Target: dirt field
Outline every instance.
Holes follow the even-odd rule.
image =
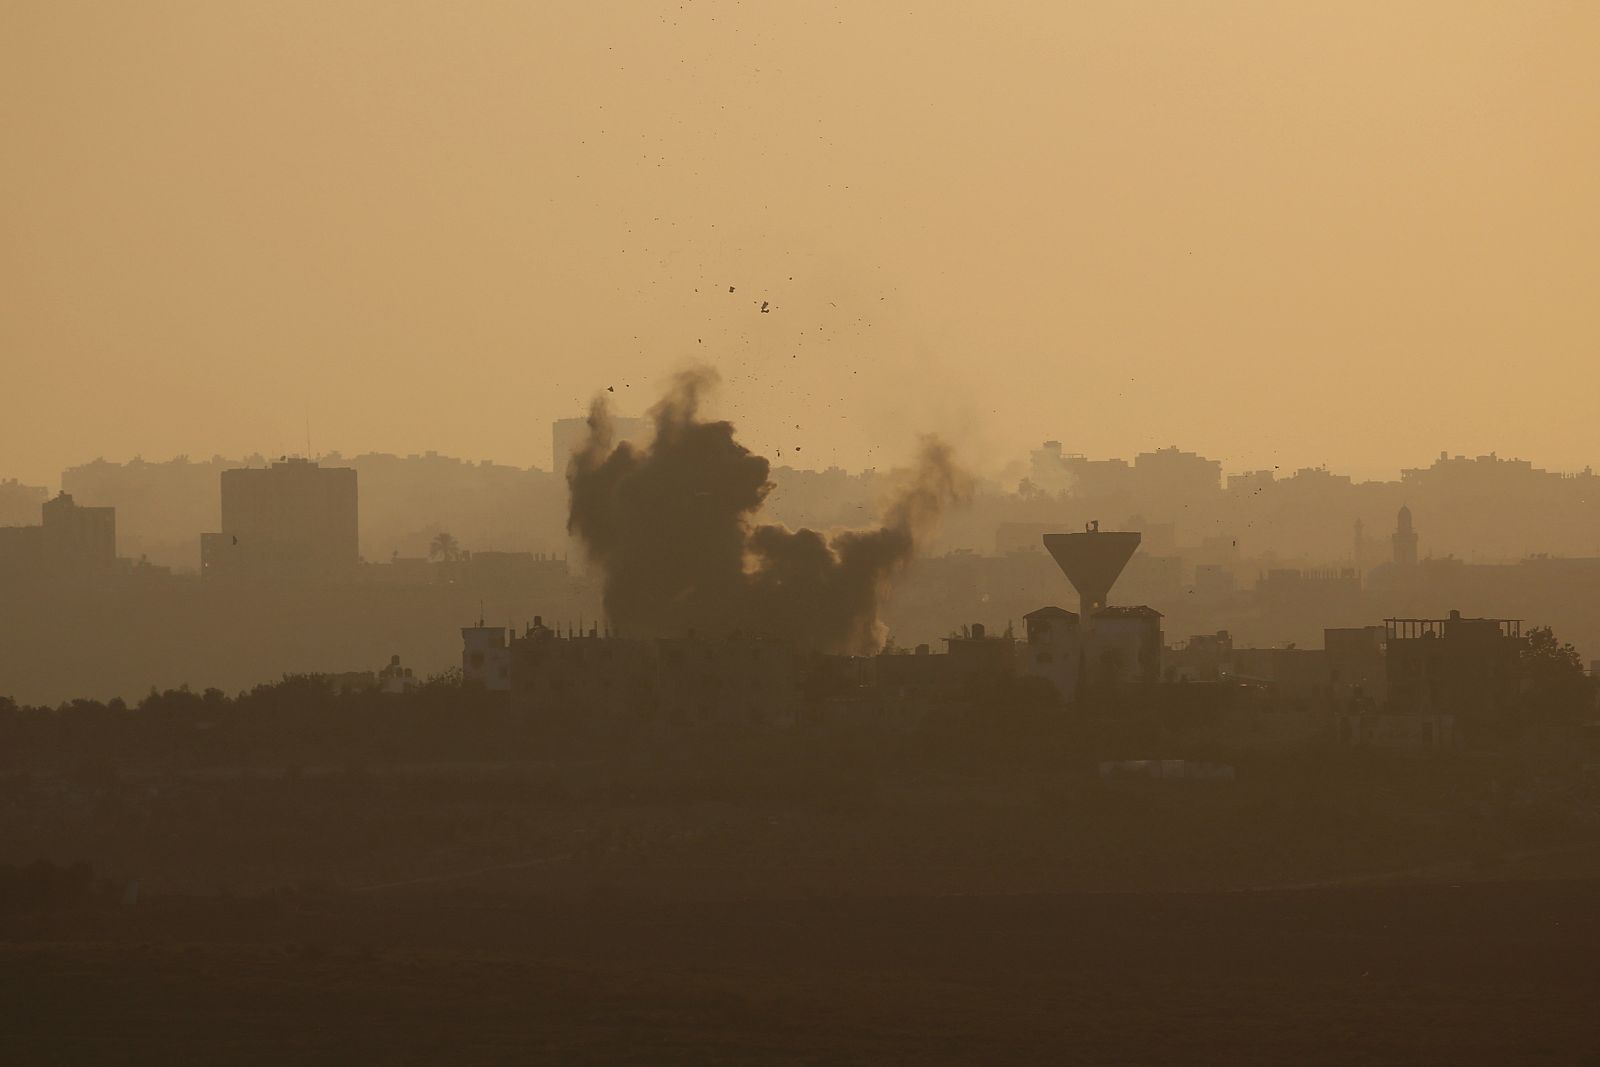
[[[1600,833],[1588,777],[1500,788],[1473,764],[1265,763],[1224,788],[1107,785],[1021,743],[996,751],[952,743],[931,753],[858,745],[795,753],[794,743],[534,761],[328,766],[28,770],[0,780],[0,862],[15,872],[37,862],[92,865],[92,891],[0,903],[0,1064],[593,1063],[1600,1064]]]
[[[11,922],[0,948],[1,1002],[8,1020],[0,1045],[6,1063],[550,1062],[1025,1063],[1600,1063],[1600,884],[1526,881],[1263,892],[892,898],[685,903],[555,902],[463,890],[345,895],[321,900],[173,898]]]

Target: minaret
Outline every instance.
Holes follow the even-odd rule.
[[[1393,560],[1396,565],[1405,566],[1415,565],[1417,561],[1417,534],[1413,527],[1412,514],[1408,506],[1402,506],[1398,511],[1396,532],[1392,535]]]
[[[1353,557],[1353,566],[1357,573],[1361,573],[1363,560],[1364,522],[1358,517],[1354,524]]]

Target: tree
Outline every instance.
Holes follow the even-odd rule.
[[[444,530],[435,535],[429,547],[429,558],[443,562],[453,562],[461,558],[462,552],[458,543],[452,535]]]
[[[1578,652],[1572,644],[1560,642],[1549,626],[1530,629],[1526,636],[1527,643],[1521,654],[1522,691],[1524,707],[1531,716],[1548,720],[1571,720],[1583,717],[1592,709],[1593,691]]]

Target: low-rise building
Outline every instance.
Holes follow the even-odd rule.
[[[419,688],[419,680],[415,678],[412,668],[402,666],[399,655],[393,655],[388,664],[377,672],[376,687],[380,693],[388,695],[404,695]]]
[[[1117,686],[1160,681],[1162,665],[1161,614],[1150,607],[1104,607],[1095,612],[1090,627],[1076,613],[1050,605],[1024,615],[1026,640],[1017,661],[1018,673],[1048,680],[1064,702],[1077,701],[1088,686]]]
[[[463,680],[466,684],[479,686],[490,691],[510,691],[510,659],[507,641],[507,628],[485,626],[480,619],[478,626],[461,628],[463,642],[462,665]]]
[[[1385,671],[1389,712],[1422,715],[1451,714],[1467,734],[1481,734],[1504,724],[1519,706],[1521,690],[1521,656],[1526,644],[1519,619],[1464,618],[1459,611],[1452,610],[1446,619],[1388,619],[1385,623]]]

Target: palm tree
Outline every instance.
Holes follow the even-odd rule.
[[[443,562],[452,562],[461,557],[461,551],[455,538],[448,532],[442,531],[435,535],[429,547],[429,558]]]

